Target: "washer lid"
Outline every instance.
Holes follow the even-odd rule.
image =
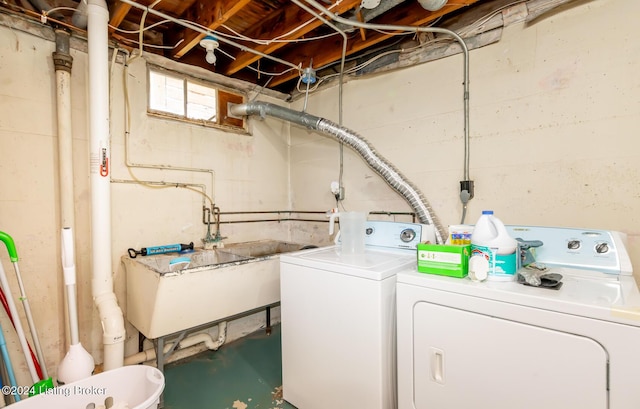
[[[526,286],[515,281],[500,282],[496,281],[473,282],[468,278],[454,278],[421,273],[413,267],[399,272],[397,276],[398,283],[498,301],[575,315],[640,326],[640,293],[633,277],[618,276],[586,270],[562,268],[553,268],[549,271],[563,275],[562,288],[555,290]]]
[[[342,254],[339,245],[294,253],[280,254],[280,263],[298,265],[325,271],[349,275],[375,280],[381,280],[393,276],[400,270],[416,264],[416,251],[396,250],[384,250],[367,247],[363,254]]]

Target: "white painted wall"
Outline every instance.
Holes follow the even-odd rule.
[[[147,68],[144,59],[137,58],[128,66],[128,92],[132,115],[129,144],[129,161],[136,164],[211,169],[215,172],[213,196],[211,192],[211,178],[209,173],[151,169],[132,167],[131,172],[140,180],[204,184],[208,193],[222,211],[280,210],[289,208],[288,159],[289,125],[274,120],[256,121],[251,125],[252,135],[233,133],[146,115]],[[113,247],[116,294],[122,307],[126,312],[124,271],[119,259],[129,249],[163,244],[192,242],[199,247],[207,229],[202,223],[202,195],[189,189],[157,188],[125,183],[113,183],[112,187]],[[112,140],[113,180],[132,180],[125,162],[124,108],[123,67],[118,65],[115,70],[112,91]],[[285,223],[253,223],[243,224],[221,225],[221,233],[227,243],[270,238],[285,240],[289,238],[289,225]],[[229,326],[228,336],[230,340],[256,330],[264,319],[263,314]],[[137,332],[132,326],[127,325],[127,353],[136,352],[138,343]],[[279,311],[274,311],[273,322],[279,322]],[[99,325],[91,332],[99,335]],[[275,99],[266,98],[271,102],[278,103]]]
[[[471,52],[470,98],[471,114],[471,177],[475,182],[475,198],[470,201],[467,222],[474,223],[483,209],[493,209],[505,223],[612,229],[627,233],[633,264],[640,270],[640,145],[638,138],[640,118],[640,44],[637,40],[637,17],[640,13],[640,2],[629,0],[576,1],[576,7],[567,7],[532,24],[517,23],[506,29],[500,42]],[[344,125],[368,139],[383,157],[387,158],[421,189],[444,225],[460,223],[459,182],[463,177],[462,56],[457,55],[418,66],[347,83],[344,87]],[[338,150],[336,142],[297,127],[292,127],[292,199],[295,207],[301,209],[320,204],[327,208],[334,206],[328,183],[338,177]],[[344,203],[347,210],[407,210],[408,206],[347,147],[345,151],[344,178],[347,198]],[[338,86],[312,94],[306,112],[337,121]],[[303,106],[301,99],[294,104],[298,110]]]
[[[55,98],[55,77],[51,54],[55,49],[55,43],[14,28],[0,27],[0,230],[12,235],[18,248],[21,269],[51,376],[67,350],[63,281],[60,264],[57,138]],[[135,176],[142,180],[167,181],[204,184],[222,211],[282,210],[290,208],[288,153],[289,125],[275,120],[253,121],[251,136],[146,116],[146,67],[144,59],[138,59],[130,65],[128,82],[131,106],[130,160],[136,163],[213,169],[215,173],[213,193],[209,175],[201,172],[180,172],[150,169],[132,169]],[[124,274],[120,261],[127,249],[180,242],[200,244],[207,230],[202,223],[202,198],[197,192],[179,188],[154,189],[132,184],[112,183],[112,262],[116,291],[121,308],[126,312]],[[91,90],[87,89],[88,63],[87,53],[71,50],[74,61],[72,77],[72,96],[75,180],[76,242],[80,331],[81,342],[92,354],[98,363],[102,361],[102,328],[92,299],[90,261],[90,194],[88,136],[88,104]],[[111,80],[111,123],[112,149],[111,176],[115,179],[132,179],[124,163],[124,115],[123,66],[116,63]],[[290,238],[290,223],[251,223],[221,226],[227,243],[270,238],[286,240]],[[0,315],[21,386],[31,384],[24,358],[4,312]],[[265,322],[264,313],[230,323],[228,333],[230,340],[254,331]],[[1,247],[0,260],[12,281],[12,289],[17,303],[18,289],[7,252]],[[137,352],[137,331],[127,324],[126,353]],[[272,315],[272,322],[279,322],[279,312],[277,308]],[[273,97],[265,100],[278,103]]]
[[[0,229],[13,237],[17,247],[20,269],[35,321],[37,322],[41,343],[47,359],[48,369],[60,360],[64,350],[64,320],[63,283],[60,266],[58,184],[55,95],[55,80],[51,56],[56,44],[2,26],[0,35]],[[14,331],[4,311],[0,311],[0,322],[4,330],[19,385],[32,385],[31,379]],[[88,210],[83,204],[87,202],[88,173],[84,172],[86,183],[79,174],[77,180],[78,213],[76,218],[79,229],[86,231]],[[15,302],[19,303],[19,293],[15,275],[4,246],[0,244],[0,260],[10,280]],[[85,123],[75,121],[74,128],[78,142],[74,147],[74,155],[80,159],[87,148],[83,135],[79,131]],[[75,89],[73,95],[73,108],[75,114],[84,103],[82,91]],[[85,281],[88,263],[84,263],[79,270],[79,282]],[[78,250],[86,253],[87,243],[86,235],[78,244]],[[86,343],[88,334],[83,333],[82,341]],[[86,314],[87,306],[83,304],[82,315]],[[91,288],[80,285],[81,292]],[[26,329],[26,320],[23,316],[22,322]],[[23,311],[22,306],[18,304],[18,310]],[[81,73],[83,63],[79,62]],[[77,74],[72,81],[77,82]]]

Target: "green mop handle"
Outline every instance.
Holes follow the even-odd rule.
[[[0,232],[0,241],[4,242],[7,248],[11,261],[12,262],[16,262],[18,261],[18,257],[14,241],[12,237],[6,233],[1,231]]]

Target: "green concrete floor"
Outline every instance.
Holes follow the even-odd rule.
[[[168,365],[165,369],[164,409],[296,409],[282,399],[281,341],[280,325],[273,326],[271,335],[266,335],[265,330],[261,330],[248,336],[224,345],[217,351],[208,351],[183,361]]]

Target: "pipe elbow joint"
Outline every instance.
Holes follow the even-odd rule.
[[[107,293],[96,297],[95,302],[98,308],[98,309],[103,330],[103,343],[106,345],[111,344],[124,343],[126,332],[124,328],[124,320],[122,311],[118,305],[116,299],[115,294],[111,293]]]

